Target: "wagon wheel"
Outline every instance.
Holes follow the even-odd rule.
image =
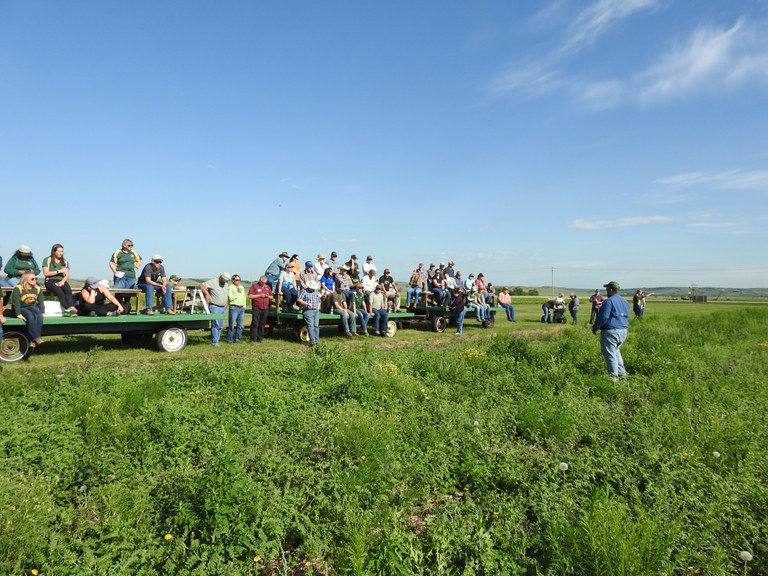
[[[440,333],[444,332],[446,328],[446,321],[445,317],[441,316],[435,316],[432,320],[433,331]]]
[[[387,337],[394,337],[398,331],[398,327],[397,322],[393,320],[389,320],[387,325],[386,334]]]
[[[26,334],[21,331],[4,331],[2,339],[0,342],[0,361],[7,362],[14,362],[27,357],[30,352],[29,340]]]
[[[294,333],[296,338],[303,343],[309,343],[309,333],[308,328],[305,323],[302,325],[296,325],[294,328]]]

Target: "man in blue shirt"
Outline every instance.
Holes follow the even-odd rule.
[[[619,294],[620,286],[615,280],[603,286],[607,289],[608,298],[602,303],[592,328],[594,334],[601,330],[601,351],[604,357],[609,376],[614,380],[626,376],[626,372],[620,349],[627,336],[628,319],[630,311],[628,302]]]

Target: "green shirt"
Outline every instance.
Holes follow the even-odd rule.
[[[11,300],[12,304],[12,311],[15,316],[20,316],[22,308],[37,307],[44,313],[44,300],[42,296],[42,291],[38,285],[23,290],[21,284],[14,287]]]
[[[51,263],[51,257],[49,256],[44,259],[42,264],[43,268],[47,267],[50,271],[54,271],[61,270],[64,268],[69,268],[68,260],[64,259],[55,263]],[[49,280],[55,282],[57,282],[63,279],[64,275],[61,272],[55,275],[46,277],[45,280]]]
[[[141,257],[136,251],[132,250],[128,252],[124,252],[123,250],[118,250],[112,255],[111,262],[116,263],[116,271],[124,273],[125,277],[132,278],[136,278],[136,266],[141,261]]]

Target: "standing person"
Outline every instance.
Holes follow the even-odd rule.
[[[571,316],[573,320],[573,324],[576,325],[577,323],[577,319],[579,308],[579,301],[578,296],[573,292],[570,296],[570,300],[568,304],[568,309]]]
[[[274,295],[265,275],[262,275],[257,283],[252,284],[246,297],[251,300],[252,308],[252,322],[250,332],[251,343],[259,343],[263,341],[267,317],[267,312],[271,303],[274,299]]]
[[[30,269],[22,272],[19,282],[13,289],[11,297],[12,314],[26,323],[26,330],[30,340],[30,349],[44,342],[42,338],[42,328],[44,320],[44,300],[41,289],[37,284],[37,279],[34,270]]]
[[[551,311],[556,307],[556,300],[552,299],[545,302],[542,306],[542,311],[543,313],[541,321],[543,323],[551,323]]]
[[[457,288],[453,293],[453,308],[452,313],[454,317],[457,329],[456,334],[461,336],[463,329],[463,324],[467,309],[462,293]]]
[[[6,279],[0,281],[0,286],[8,287],[12,288],[20,282],[22,277],[29,271],[33,271],[35,276],[39,275],[41,270],[34,258],[31,248],[26,245],[21,245],[13,254],[4,267],[4,271],[7,275]]]
[[[163,264],[163,259],[160,254],[153,255],[149,264],[145,265],[140,275],[139,281],[137,285],[140,290],[144,290],[146,307],[145,314],[150,315],[154,315],[154,297],[157,290],[161,291],[163,306],[165,314],[175,314],[173,303],[172,287],[169,284]]]
[[[512,322],[516,322],[515,317],[515,311],[511,301],[511,296],[508,287],[504,287],[498,297],[499,306],[503,307],[506,312],[507,320]]]
[[[297,302],[301,308],[304,320],[307,326],[309,334],[309,346],[312,347],[319,345],[319,311],[320,303],[319,284],[314,281],[309,281],[307,286],[302,289],[298,297]]]
[[[228,285],[232,278],[229,273],[223,272],[218,278],[212,279],[198,285],[204,296],[209,308],[209,311],[213,314],[224,314],[228,300]],[[218,347],[223,325],[223,320],[211,320],[211,344]]]
[[[356,317],[348,305],[347,298],[344,293],[340,284],[338,282],[332,295],[332,313],[340,315],[344,332],[348,337],[356,336]]]
[[[137,282],[137,272],[141,264],[141,256],[133,249],[134,243],[129,239],[124,239],[120,249],[114,252],[109,262],[109,266],[112,271],[114,276],[113,281],[115,289],[135,289]]]
[[[227,343],[240,343],[243,329],[244,315],[244,310],[246,302],[246,294],[245,290],[241,284],[241,277],[236,274],[232,276],[232,283],[229,287],[228,294],[229,313],[226,340]]]
[[[594,324],[594,322],[597,317],[599,310],[603,303],[604,298],[601,294],[599,289],[596,289],[593,295],[589,299],[591,306],[590,324]]]
[[[358,283],[356,286],[356,291],[352,298],[352,311],[358,319],[360,324],[360,334],[368,336],[367,327],[370,316],[370,314],[367,308],[366,295],[364,292],[362,283]]]
[[[337,259],[338,257],[337,252],[333,251],[332,250],[330,259],[327,263],[326,266],[330,268],[333,276],[337,274],[339,270],[341,265]]]
[[[384,337],[387,335],[388,327],[388,320],[387,299],[380,285],[377,285],[374,292],[371,296],[370,303],[374,320],[374,333]]]
[[[77,310],[73,304],[73,294],[70,285],[68,281],[70,273],[68,261],[64,257],[64,247],[60,244],[53,244],[50,256],[46,257],[42,263],[42,269],[45,280],[45,288],[57,297],[65,315],[77,316]]]
[[[608,297],[602,304],[592,328],[593,334],[597,334],[598,330],[601,331],[600,339],[601,345],[601,351],[605,360],[608,374],[613,380],[626,376],[626,371],[620,349],[627,336],[628,320],[630,311],[628,302],[619,294],[620,286],[615,280],[603,286],[607,291]]]
[[[126,301],[125,306],[110,292],[108,279],[100,280],[95,277],[88,277],[85,282],[79,294],[79,311],[81,315],[86,315],[91,317],[102,316],[114,316],[125,313],[130,313],[130,303]]]
[[[633,297],[633,309],[635,316],[636,320],[642,320],[646,303],[646,297],[654,295],[653,292],[645,294],[642,289],[638,289],[636,293]]]
[[[287,252],[283,251],[278,256],[267,268],[264,274],[267,278],[267,280],[271,287],[273,293],[277,293],[277,288],[279,276],[286,268],[289,257]]]

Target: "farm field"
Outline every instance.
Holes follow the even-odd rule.
[[[174,355],[126,348],[116,336],[53,337],[28,361],[0,366],[0,499],[0,574],[297,574],[768,574],[768,387],[768,305],[650,301],[643,323],[633,322],[623,351],[630,377],[615,383],[606,377],[598,341],[585,324],[589,306],[583,302],[579,326],[540,324],[540,298],[515,300],[517,323],[500,316],[489,331],[468,320],[463,335],[433,333],[427,323],[400,330],[394,338],[342,338],[334,327],[323,328],[317,350],[298,345],[289,331],[277,331],[261,345],[208,345],[206,332],[190,332],[190,345]]]

